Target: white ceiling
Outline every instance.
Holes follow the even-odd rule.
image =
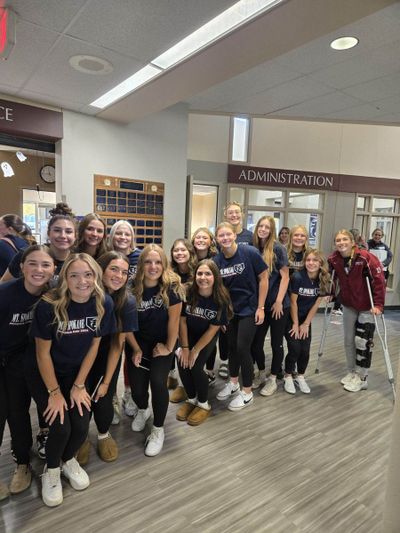
[[[243,113],[275,117],[361,121],[400,124],[400,2],[393,0],[287,0],[269,13],[259,18],[102,112],[88,106],[90,102],[132,74],[169,47],[231,5],[237,0],[89,0],[13,0],[5,2],[18,13],[17,43],[8,60],[0,63],[0,91],[5,97],[10,96],[126,122],[184,100],[194,112]],[[107,75],[88,75],[73,70],[68,61],[72,55],[95,55],[112,63],[114,71]],[[360,39],[359,45],[351,50],[340,53],[329,48],[329,42],[340,35],[354,35]]]

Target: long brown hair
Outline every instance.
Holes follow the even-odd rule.
[[[32,234],[31,229],[27,225],[18,215],[14,214],[6,214],[0,217],[3,222],[7,228],[12,228],[18,236],[26,241],[30,245],[35,245],[36,241]]]
[[[78,235],[76,247],[76,251],[79,253],[81,252],[85,253],[86,245],[84,234],[85,231],[91,222],[94,220],[101,222],[104,228],[104,232],[102,240],[97,247],[96,252],[94,257],[97,258],[107,252],[106,242],[107,232],[106,225],[103,219],[95,213],[90,213],[85,216],[80,222],[78,228]]]
[[[177,238],[173,243],[170,252],[170,257],[171,257],[170,261],[172,269],[176,274],[180,275],[179,266],[176,262],[173,256],[173,252],[178,243],[182,243],[185,247],[189,253],[189,259],[187,263],[188,269],[188,275],[189,281],[193,280],[194,273],[197,263],[197,256],[193,245],[188,239],[184,238]]]
[[[206,227],[198,227],[193,234],[191,241],[197,255],[197,252],[194,244],[195,238],[198,234],[198,233],[203,232],[207,234],[209,236],[211,243],[208,249],[207,255],[207,259],[208,258],[215,256],[218,252],[218,250],[216,240],[214,234]]]
[[[274,251],[274,244],[276,241],[276,230],[275,219],[271,216],[262,216],[258,221],[254,230],[253,239],[253,243],[255,247],[259,250],[264,260],[268,267],[268,275],[270,276],[274,268],[275,259],[276,259]],[[261,223],[266,220],[269,222],[270,228],[270,233],[263,245],[262,241],[258,235],[258,229]]]
[[[124,285],[119,289],[115,291],[111,294],[114,304],[114,311],[116,316],[118,331],[122,331],[122,314],[128,298],[127,288],[128,274],[127,279]],[[129,269],[129,261],[127,257],[123,254],[114,250],[107,252],[98,258],[97,262],[101,268],[104,273],[109,264],[114,260],[123,260],[127,265],[127,272]],[[107,292],[107,287],[104,286],[104,287]]]

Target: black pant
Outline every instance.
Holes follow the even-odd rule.
[[[290,309],[286,308],[280,318],[276,319],[272,318],[272,311],[265,312],[265,319],[263,324],[257,327],[251,349],[253,360],[256,363],[259,370],[265,370],[265,362],[264,343],[269,327],[271,331],[271,344],[272,352],[271,375],[278,375],[282,370],[282,366],[284,355],[283,340]]]
[[[169,395],[167,385],[167,380],[168,374],[171,368],[172,359],[174,358],[174,352],[166,356],[151,357],[150,370],[134,366],[132,362],[131,358],[127,358],[128,372],[132,396],[139,409],[145,409],[148,407],[149,395],[149,384],[151,388],[153,413],[154,415],[154,426],[159,427],[163,427],[169,404]]]
[[[0,446],[1,446],[4,434],[5,423],[7,418],[8,412],[8,400],[6,390],[6,381],[4,367],[0,365]]]
[[[23,365],[24,349],[23,353],[13,353],[8,359],[6,364],[0,368],[2,395],[1,402],[2,404],[4,395],[4,406],[0,408],[2,413],[0,423],[1,436],[2,438],[4,427],[3,417],[6,416],[10,430],[13,450],[17,459],[17,464],[28,464],[30,461],[30,451],[32,444],[32,430],[29,410],[31,402],[31,396],[27,384],[24,372]]]
[[[243,317],[235,315],[229,324],[227,333],[229,341],[229,368],[230,376],[234,377],[238,377],[241,369],[243,387],[251,387],[253,378],[253,364],[250,350],[256,330],[255,318],[254,315]]]
[[[46,444],[46,460],[48,468],[56,468],[60,466],[60,461],[66,462],[72,458],[77,452],[87,437],[89,427],[90,413],[85,407],[82,407],[83,412],[83,416],[80,415],[76,406],[70,408],[70,391],[75,380],[77,372],[72,375],[64,376],[57,376],[59,386],[68,406],[68,411],[64,411],[64,423],[61,425],[59,415],[56,419],[49,427],[49,432]],[[41,413],[46,410],[49,396],[45,385],[38,371],[32,373],[29,378],[29,383],[33,397]]]
[[[221,361],[225,361],[224,362],[228,361],[229,357],[229,346],[228,333],[226,332],[220,331],[218,346],[219,344],[219,353]]]
[[[199,402],[203,403],[208,401],[208,377],[204,370],[204,366],[215,349],[218,336],[218,332],[205,348],[204,347],[199,354],[195,363],[191,369],[182,367],[180,363],[178,362],[179,373],[188,398],[192,399],[197,396]]]
[[[211,352],[210,353],[208,358],[206,362],[206,368],[209,372],[213,372],[214,371],[216,356],[217,349],[215,344]]]
[[[120,357],[117,366],[108,386],[107,394],[101,398],[96,402],[92,401],[92,413],[99,433],[104,434],[108,432],[111,425],[114,414],[113,405],[113,397],[116,390],[117,383],[121,365],[121,355]],[[92,395],[101,377],[104,377],[106,372],[108,353],[98,353],[94,364],[89,374],[87,381],[88,392]]]
[[[288,353],[285,359],[285,371],[288,375],[294,373],[297,365],[297,372],[301,375],[305,374],[308,364],[310,352],[311,338],[311,323],[309,329],[309,334],[307,338],[303,339],[295,339],[288,334],[287,340],[288,344]]]

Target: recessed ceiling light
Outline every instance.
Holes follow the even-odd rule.
[[[113,65],[108,61],[104,59],[94,56],[88,55],[77,55],[70,58],[69,61],[70,65],[76,70],[82,73],[94,75],[102,75],[111,73],[113,70]]]
[[[354,47],[358,44],[359,40],[357,38],[353,37],[349,37],[345,36],[346,37],[341,37],[334,40],[330,43],[331,48],[335,50],[345,50],[350,49]]]

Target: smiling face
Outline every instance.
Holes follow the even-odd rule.
[[[262,240],[268,239],[271,233],[271,225],[268,219],[264,218],[259,221],[257,228],[257,236]]]
[[[289,240],[289,231],[286,229],[282,229],[279,234],[279,239],[282,244],[287,244]]]
[[[335,245],[338,252],[344,257],[349,257],[351,254],[352,248],[354,244],[354,241],[347,234],[343,233],[338,233],[335,238]]]
[[[50,244],[55,250],[64,251],[71,249],[75,242],[76,236],[75,228],[73,222],[65,219],[61,219],[54,222],[48,231],[48,235]]]
[[[195,280],[197,285],[199,289],[199,293],[202,295],[211,295],[213,290],[214,282],[214,276],[210,268],[206,265],[202,265],[197,268]]]
[[[98,220],[92,220],[85,229],[83,234],[84,240],[87,245],[96,247],[100,244],[104,237],[104,227],[102,223]]]
[[[307,235],[304,231],[303,229],[299,228],[294,231],[294,232],[292,236],[292,246],[295,251],[301,251],[305,245],[307,241]]]
[[[177,241],[172,251],[172,256],[174,261],[179,265],[185,264],[188,263],[188,262],[190,258],[190,254],[184,243],[181,241]]]
[[[196,250],[202,251],[204,250],[208,250],[211,245],[211,239],[209,235],[204,231],[200,231],[194,236],[193,241],[193,243]]]
[[[71,299],[76,302],[81,303],[88,301],[90,298],[94,289],[95,279],[94,273],[86,262],[79,259],[72,262],[69,267],[66,274],[67,286],[71,296]]]
[[[373,232],[372,236],[373,240],[377,243],[380,243],[383,237],[383,233],[380,229],[377,229]]]
[[[144,260],[144,265],[143,269],[144,273],[144,285],[148,287],[157,285],[160,278],[163,272],[163,266],[161,258],[159,253],[152,249]]]
[[[229,227],[222,226],[218,231],[216,235],[216,238],[219,245],[223,250],[227,250],[231,249],[234,245],[236,240],[236,235],[233,230]]]
[[[321,266],[321,264],[320,260],[315,254],[311,253],[306,257],[305,262],[305,267],[308,273],[311,277],[315,277],[319,270]]]
[[[128,278],[129,266],[125,260],[121,259],[112,259],[104,270],[102,280],[104,285],[108,290],[109,294],[118,290],[126,284]]]
[[[117,251],[128,255],[132,249],[133,245],[132,232],[128,224],[120,224],[116,230],[114,235],[113,242],[113,248]]]
[[[242,211],[240,207],[234,204],[233,205],[229,205],[226,210],[225,215],[226,221],[230,223],[232,226],[236,227],[241,225],[242,221]]]
[[[21,263],[21,271],[24,277],[25,285],[26,289],[32,294],[38,293],[50,280],[54,274],[55,268],[53,259],[45,252],[37,250],[26,256],[24,263]]]

